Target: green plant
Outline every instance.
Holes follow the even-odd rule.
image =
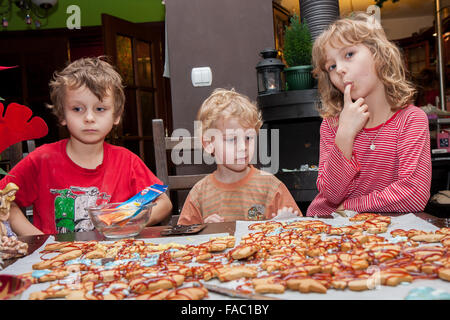
[[[289,67],[297,66],[302,65],[310,65],[312,56],[312,41],[310,32],[308,27],[306,23],[301,23],[299,18],[295,13],[290,20],[290,25],[286,27],[284,39],[284,46],[283,55],[286,62]]]

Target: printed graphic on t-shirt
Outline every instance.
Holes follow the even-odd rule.
[[[260,205],[256,204],[258,205],[253,205],[248,211],[248,217],[247,215],[248,220],[262,220],[264,219],[265,207],[262,205]]]
[[[55,208],[55,217],[56,229],[58,233],[75,232],[81,232],[93,230],[94,227],[88,215],[87,208],[102,203],[109,202],[110,196],[105,193],[100,193],[97,187],[77,187],[71,186],[70,188],[61,190],[57,189],[50,189],[50,192],[57,195],[54,202]]]

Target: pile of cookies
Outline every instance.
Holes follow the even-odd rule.
[[[17,257],[21,257],[27,254],[28,250],[28,244],[21,241],[16,238],[18,237],[12,236],[10,237],[4,236],[0,238],[0,258],[4,259],[8,259]]]
[[[396,229],[390,232],[394,240],[390,240],[378,234],[386,232],[390,222],[390,217],[369,213],[362,213],[350,218],[355,224],[339,228],[333,227],[321,221],[299,221],[287,224],[280,222],[264,222],[251,225],[250,229],[258,231],[243,237],[242,242],[248,245],[258,244],[260,249],[253,257],[262,260],[261,267],[267,271],[268,275],[251,281],[257,293],[282,293],[286,289],[299,291],[303,293],[309,292],[326,293],[328,289],[361,291],[375,289],[378,285],[395,286],[403,282],[411,282],[415,279],[440,279],[450,281],[450,228],[442,228],[434,232],[428,232],[417,230],[404,230]]]
[[[310,292],[325,293],[329,290],[350,290],[355,291],[370,290],[382,285],[394,286],[417,279],[439,279],[450,281],[450,228],[442,228],[434,232],[415,230],[392,230],[390,240],[380,234],[386,232],[391,221],[389,217],[373,214],[358,214],[351,218],[348,226],[334,227],[322,221],[300,219],[290,222],[267,221],[251,224],[248,232],[237,245],[234,236],[214,238],[200,245],[154,244],[134,239],[126,239],[108,243],[94,241],[84,242],[64,242],[48,244],[41,253],[41,261],[32,266],[33,271],[20,276],[34,283],[50,282],[49,287],[44,290],[32,292],[28,298],[37,299],[64,298],[69,299],[202,299],[208,297],[208,290],[201,284],[214,278],[224,282],[240,280],[236,289],[246,293],[281,294],[289,290],[300,294]]]

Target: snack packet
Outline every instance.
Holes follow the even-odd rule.
[[[153,184],[152,186],[147,187],[128,200],[119,205],[118,208],[130,205],[133,205],[138,207],[142,205],[148,204],[154,200],[167,190],[168,186],[166,185]]]
[[[99,216],[99,219],[109,226],[114,223],[120,225],[124,220],[128,220],[136,215],[141,211],[142,207],[153,201],[159,197],[163,193],[167,190],[168,186],[165,185],[154,184],[148,187],[147,187],[129,199],[119,205],[117,208],[126,208],[126,211],[122,211],[106,214]],[[127,210],[131,208],[136,210]]]

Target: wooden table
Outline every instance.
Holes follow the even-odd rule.
[[[109,240],[97,232],[95,229],[94,231],[74,233],[58,234],[54,235],[57,241],[86,241],[93,240],[102,241]],[[227,233],[234,236],[236,224],[235,222],[224,222],[222,223],[213,223],[207,224],[205,228],[197,234],[204,234]],[[28,243],[29,247],[28,250],[28,254],[32,253],[43,245],[50,235],[41,235],[39,236],[23,236],[18,238],[22,241]],[[415,215],[440,228],[445,227],[449,227],[448,222],[449,219],[445,219],[436,217],[423,212],[417,213]],[[147,227],[135,238],[161,238],[160,232],[168,226],[157,226],[153,227]],[[5,268],[19,259],[9,259],[4,262],[3,267]],[[384,214],[382,215],[397,216],[400,214]],[[320,217],[321,219],[326,218],[332,218],[331,216],[329,217]],[[181,238],[187,235],[179,235]]]

